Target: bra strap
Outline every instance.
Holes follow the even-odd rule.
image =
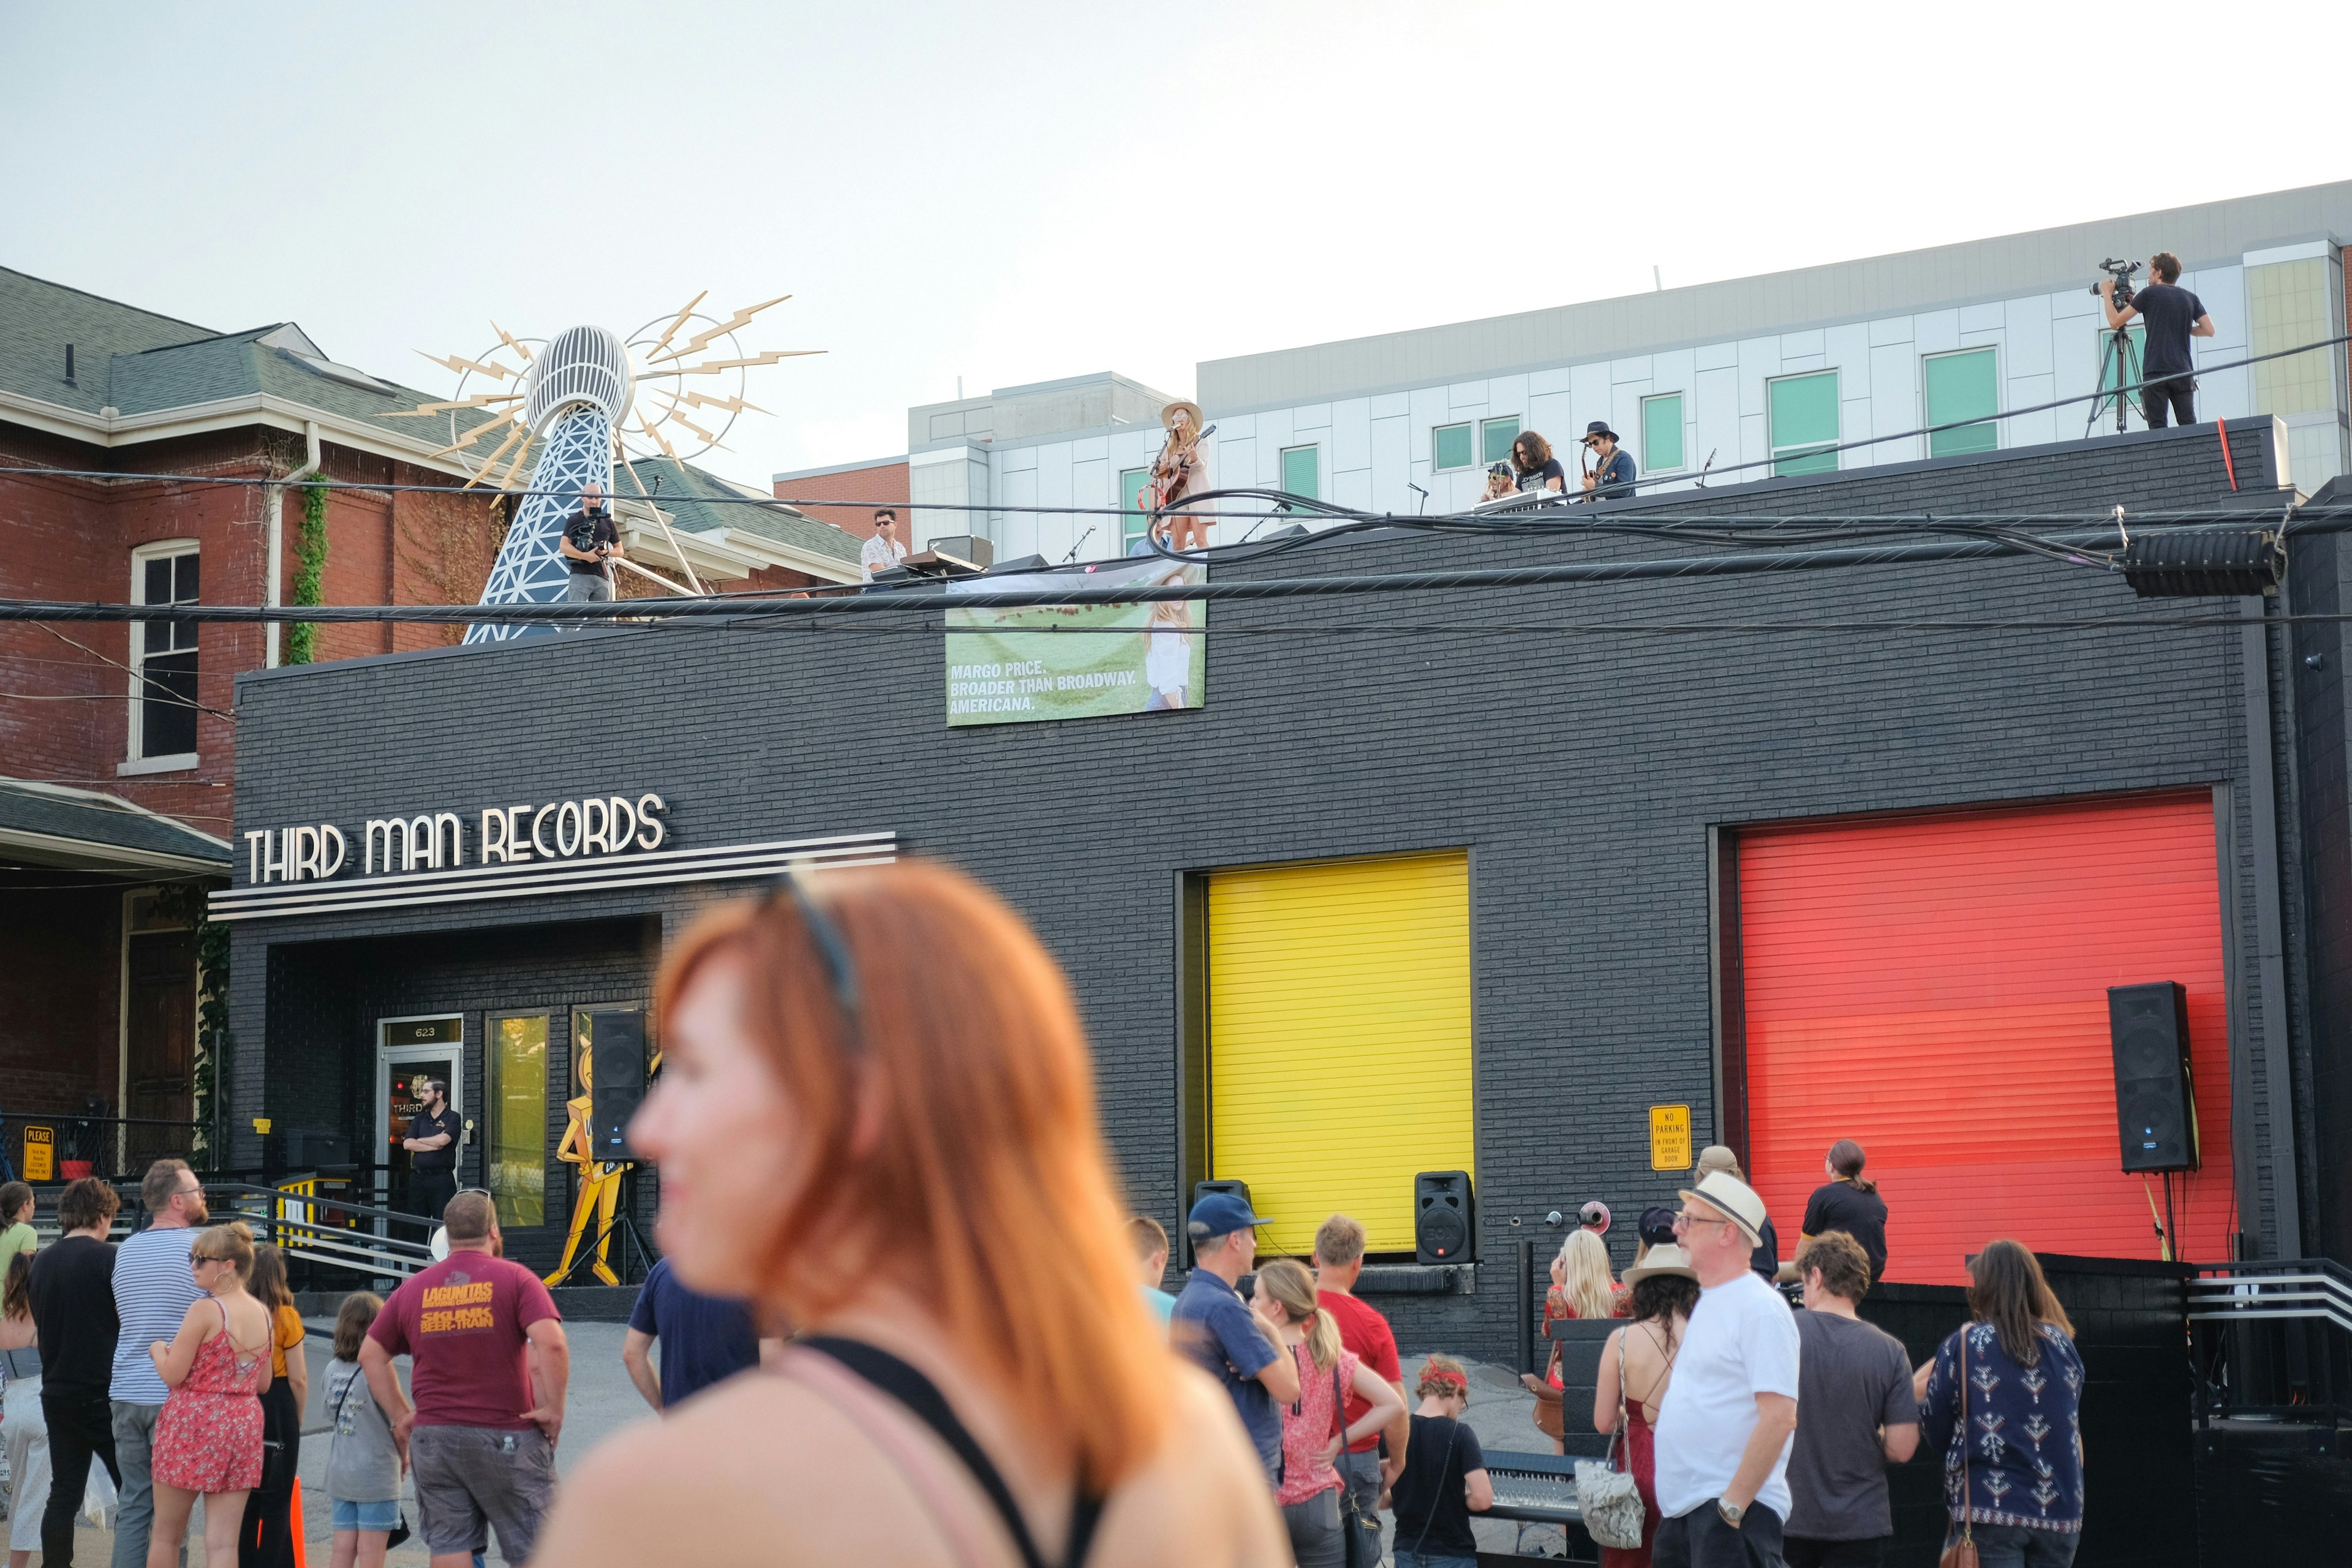
[[[812,1336],[793,1340],[795,1346],[826,1355],[868,1384],[892,1395],[940,1437],[969,1471],[997,1510],[1027,1568],[1045,1568],[1045,1561],[1003,1476],[929,1378],[903,1360],[863,1342],[831,1336]],[[1081,1489],[1074,1501],[1064,1568],[1078,1568],[1085,1563],[1104,1506],[1104,1500]]]

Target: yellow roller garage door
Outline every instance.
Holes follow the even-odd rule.
[[[1270,1222],[1260,1237],[1266,1250],[1306,1254],[1323,1218],[1345,1211],[1365,1224],[1372,1250],[1412,1250],[1413,1175],[1421,1170],[1474,1170],[1470,958],[1466,856],[1456,853],[1244,870],[1212,876],[1209,888],[1209,1012],[1213,1174],[1249,1183],[1255,1209]]]

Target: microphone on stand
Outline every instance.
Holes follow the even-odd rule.
[[[1413,491],[1421,498],[1416,508],[1416,515],[1421,515],[1425,510],[1425,504],[1428,498],[1428,491],[1417,484],[1408,481],[1408,489]]]
[[[1063,563],[1070,563],[1075,562],[1080,550],[1097,529],[1091,524],[1073,546],[1070,552],[1065,556]]]

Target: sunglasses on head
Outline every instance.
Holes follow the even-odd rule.
[[[769,908],[787,899],[793,905],[816,949],[836,1005],[845,1023],[847,1041],[854,1051],[862,1047],[862,1022],[858,978],[849,950],[836,924],[827,916],[810,893],[803,877],[788,871],[771,883],[765,902]]]

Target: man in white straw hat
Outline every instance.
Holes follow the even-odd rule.
[[[1748,1265],[1767,1217],[1764,1201],[1743,1182],[1717,1170],[1683,1192],[1675,1232],[1702,1289],[1655,1426],[1655,1485],[1662,1520],[1654,1551],[1654,1568],[1772,1568],[1782,1562],[1783,1528],[1791,1505],[1785,1474],[1798,1415],[1800,1335],[1789,1306]]]

